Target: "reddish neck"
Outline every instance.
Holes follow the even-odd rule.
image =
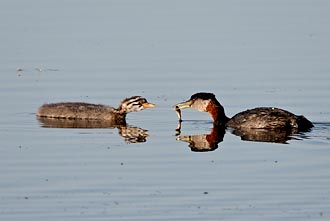
[[[207,111],[212,117],[215,125],[219,125],[225,126],[229,119],[225,114],[224,109],[221,105],[217,105],[212,102],[210,102],[206,109]]]

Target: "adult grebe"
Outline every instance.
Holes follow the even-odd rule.
[[[225,126],[237,129],[281,129],[290,130],[305,131],[313,127],[313,124],[303,116],[298,116],[293,114],[288,111],[277,108],[269,107],[260,107],[249,110],[244,111],[237,114],[231,118],[228,118],[225,114],[223,106],[219,103],[214,94],[210,93],[196,93],[187,101],[174,105],[173,108],[177,111],[180,119],[180,112],[178,112],[181,109],[188,108],[192,108],[202,112],[208,112],[212,116],[215,125]]]
[[[154,104],[150,103],[144,98],[140,96],[132,96],[134,97],[127,98],[122,101],[117,109],[109,106],[98,104],[94,104],[79,102],[65,102],[57,103],[45,104],[40,107],[37,112],[37,116],[40,117],[66,119],[72,119],[95,120],[103,120],[119,124],[123,124],[127,122],[125,122],[126,114],[130,112],[136,112],[142,110],[146,108],[152,108],[156,106]]]

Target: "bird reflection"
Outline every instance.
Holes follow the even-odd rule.
[[[234,135],[241,137],[241,139],[247,141],[264,142],[283,143],[283,144],[287,143],[288,140],[292,139],[292,135],[294,135],[298,133],[298,131],[292,130],[278,129],[274,130],[270,129],[235,129],[231,131]]]
[[[284,130],[278,129],[274,130],[270,129],[233,129],[229,128],[228,130],[233,134],[240,137],[243,141],[264,142],[268,142],[286,144],[288,140],[304,138],[304,132],[308,131],[288,130]],[[223,138],[226,131],[226,128],[213,125],[213,127],[210,134],[185,135],[181,135],[181,122],[179,122],[176,131],[177,140],[180,141],[188,142],[190,147],[192,151],[200,151],[198,152],[207,151],[212,151],[218,148],[218,144],[223,141]]]
[[[114,124],[114,122],[101,120],[91,120],[65,119],[45,118],[41,117],[37,117],[38,121],[41,123],[41,127],[48,128],[83,128],[87,129],[106,128],[112,128],[110,129],[118,128],[118,134],[124,138],[126,143],[137,143],[146,142],[146,137],[150,136],[148,135],[147,130],[134,126],[127,125],[126,123],[122,124]]]
[[[177,140],[180,141],[187,142],[190,144],[188,145],[191,149],[191,151],[198,152],[214,151],[214,150],[218,148],[218,144],[223,141],[223,139],[225,132],[225,128],[214,125],[211,131],[211,133],[207,134],[187,135],[181,135],[181,122],[179,122],[176,131]]]
[[[120,136],[124,137],[126,142],[129,143],[139,143],[148,141],[146,139],[147,136],[148,138],[149,134],[147,134],[147,130],[137,127],[133,126],[129,126],[127,125],[125,126],[120,126],[116,128],[118,128],[118,132]]]

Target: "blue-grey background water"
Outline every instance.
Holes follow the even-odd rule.
[[[246,220],[327,220],[330,215],[330,102],[330,28],[330,1],[242,1],[14,1],[0,2],[0,105],[0,220],[7,220]],[[244,141],[228,131],[216,150],[205,152],[192,152],[187,143],[178,141],[175,132],[178,120],[171,106],[189,98],[191,94],[201,91],[214,92],[224,107],[229,117],[240,111],[258,106],[274,106],[283,108],[297,114],[302,114],[316,124],[312,131],[294,136],[285,144]],[[45,128],[35,117],[35,110],[44,103],[62,101],[80,101],[117,106],[122,99],[134,95],[142,95],[158,107],[131,114],[126,117],[129,125],[147,130],[146,142],[131,142],[119,134],[119,129],[108,128],[96,129]],[[184,109],[181,133],[186,136],[211,133],[212,123],[209,114]]]

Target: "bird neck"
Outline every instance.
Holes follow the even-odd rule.
[[[207,140],[209,144],[213,144],[212,143],[216,145],[220,142],[222,142],[225,134],[225,127],[220,125],[214,125],[212,129],[211,133],[206,136],[206,140]]]
[[[126,116],[127,112],[123,109],[122,109],[120,105],[117,109],[114,109],[111,111],[117,115],[122,115]]]
[[[212,102],[210,102],[206,109],[209,114],[210,114],[213,119],[213,120],[214,125],[221,126],[225,126],[225,125],[229,120],[229,119],[225,114],[224,108],[218,103],[216,104]]]

